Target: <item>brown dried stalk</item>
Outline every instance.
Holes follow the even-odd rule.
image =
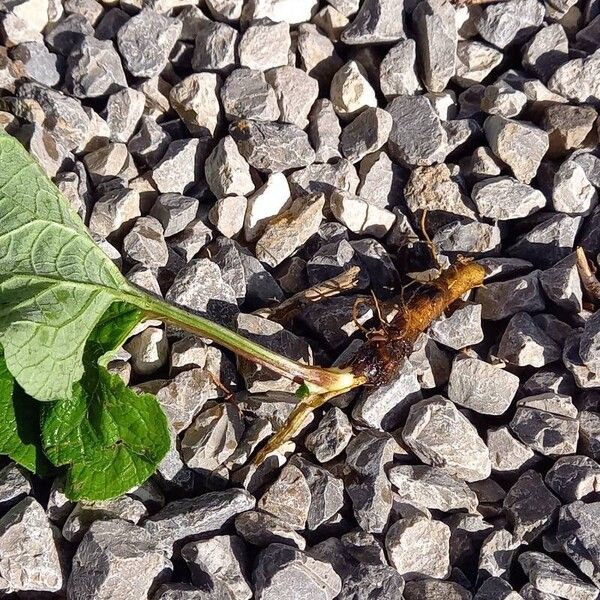
[[[576,251],[578,272],[580,276],[583,287],[592,300],[596,301],[600,301],[600,283],[591,268],[588,260],[582,247],[578,247]]]
[[[336,296],[355,287],[358,283],[360,270],[359,266],[352,266],[346,271],[330,279],[315,285],[294,295],[280,304],[276,307],[257,310],[254,314],[282,324],[289,322],[308,305],[323,300],[323,299]]]

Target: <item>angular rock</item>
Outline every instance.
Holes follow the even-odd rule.
[[[347,491],[352,501],[354,516],[363,530],[375,533],[380,533],[385,529],[392,506],[393,500],[391,485],[385,473],[384,466],[392,460],[397,444],[389,434],[368,429],[363,431],[353,438],[346,449],[346,463],[356,476],[347,487]]]
[[[522,311],[536,312],[544,309],[545,303],[540,290],[539,277],[540,271],[534,271],[530,274],[506,281],[489,283],[483,288],[479,288],[476,292],[475,301],[482,305],[482,319],[498,321]]]
[[[172,88],[169,95],[170,103],[179,115],[191,134],[200,136],[214,135],[220,120],[219,86],[220,80],[216,74],[208,73],[194,73],[183,80]]]
[[[500,51],[493,47],[476,40],[460,40],[457,45],[456,56],[456,71],[454,78],[456,82],[465,87],[482,82],[502,61],[503,55]]]
[[[131,363],[134,370],[137,374],[144,375],[149,375],[157,370],[166,363],[168,352],[168,343],[164,329],[153,327],[147,327],[140,333],[131,338],[124,347],[131,355]]]
[[[331,82],[330,98],[334,108],[338,115],[343,119],[349,120],[355,117],[367,108],[377,106],[377,101],[375,91],[369,82],[365,69],[359,62],[353,61],[349,61],[336,72]]]
[[[91,232],[103,238],[120,238],[124,232],[140,214],[140,194],[130,189],[121,189],[107,194],[101,197],[95,204],[89,222],[89,227]]]
[[[313,23],[303,23],[298,27],[297,36],[297,53],[300,59],[300,67],[310,76],[318,80],[321,87],[325,89],[329,89],[332,78],[338,69],[343,65],[343,61],[337,53],[333,44],[326,36],[321,34]]]
[[[402,465],[393,467],[388,474],[390,481],[395,488],[399,500],[412,506],[447,512],[464,509],[471,513],[476,512],[478,504],[477,495],[463,482],[450,475],[446,470],[435,467]]]
[[[110,96],[107,103],[105,119],[111,133],[111,140],[118,142],[127,142],[132,136],[143,113],[145,104],[145,97],[143,93],[132,89],[127,88],[115,93]]]
[[[170,53],[183,28],[180,20],[167,17],[145,7],[141,12],[130,19],[120,28],[117,34],[117,41],[119,52],[123,58],[126,69],[135,77],[152,77],[159,74],[167,64]]]
[[[182,548],[181,554],[191,572],[192,582],[201,587],[209,587],[211,584],[228,590],[234,600],[249,600],[252,596],[252,591],[246,576],[248,554],[244,543],[238,536],[224,535],[189,543]],[[207,577],[210,581],[209,586],[205,585]]]
[[[483,542],[480,553],[478,567],[478,579],[485,579],[489,577],[499,577],[508,578],[508,574],[511,568],[512,562],[516,551],[523,543],[505,529],[495,529]]]
[[[267,547],[273,544],[285,544],[294,546],[300,550],[304,550],[306,546],[306,540],[287,523],[267,513],[253,510],[249,510],[238,515],[235,520],[235,527],[239,535],[247,542],[259,547]]]
[[[143,116],[139,127],[137,133],[132,136],[128,143],[128,148],[133,157],[148,166],[152,167],[163,157],[171,141],[171,136],[159,125],[151,117]]]
[[[358,12],[351,23],[342,34],[341,39],[345,44],[354,45],[395,42],[405,37],[403,18],[400,18],[404,9],[404,0],[367,0],[362,3]]]
[[[345,159],[341,159],[331,163],[314,163],[303,169],[298,170],[288,176],[288,180],[294,197],[302,196],[308,194],[316,194],[323,193],[329,199],[335,190],[340,190],[355,193],[359,183],[359,179],[355,168],[350,162]]]
[[[268,173],[279,172],[293,168],[305,167],[314,161],[315,153],[309,143],[307,134],[293,124],[271,123],[264,123],[246,120],[235,122],[230,128],[230,134],[236,142],[240,152],[250,165],[262,172]]]
[[[31,593],[38,592],[57,592],[63,588],[63,573],[55,534],[41,505],[33,497],[26,497],[8,511],[0,520],[0,547],[2,555],[0,561],[0,573],[3,583],[3,588],[10,592],[17,592],[20,596],[23,591]]]
[[[458,37],[455,10],[452,4],[443,0],[425,0],[418,4],[412,15],[413,23],[416,31],[418,47],[421,61],[424,86],[431,92],[441,92],[446,88],[450,79],[455,73],[455,67]]]
[[[239,489],[230,489],[223,491],[206,493],[194,498],[188,498],[171,502],[144,523],[144,528],[168,553],[174,543],[182,541],[191,536],[199,536],[204,533],[217,533],[238,514],[254,508],[255,500],[247,491]]]
[[[253,23],[245,30],[239,42],[238,49],[239,62],[241,66],[263,71],[288,64],[288,55],[290,51],[291,41],[289,24],[285,22],[274,22],[267,20],[261,20]]]
[[[272,544],[259,554],[256,567],[254,572],[255,596],[256,600],[273,600],[282,598],[286,594],[298,598],[303,597],[318,600],[333,600],[339,593],[341,589],[341,582],[340,578],[329,564],[314,559],[302,552],[289,546],[280,544]]]
[[[191,61],[192,69],[197,72],[209,71],[226,72],[234,68],[236,64],[235,50],[238,42],[239,35],[237,30],[226,23],[203,20],[199,25],[195,39],[194,52]]]
[[[421,401],[411,407],[408,419],[402,432],[403,439],[412,451],[425,463],[445,468],[448,472],[467,481],[478,481],[489,476],[491,469],[491,464],[488,450],[474,427],[456,408],[454,404],[440,396],[436,396],[430,399]]]
[[[571,214],[588,214],[596,205],[598,201],[598,195],[594,187],[589,180],[583,167],[575,161],[567,160],[560,167],[554,176],[552,195],[552,202],[553,206],[556,211]]]
[[[560,498],[565,503],[574,502],[596,492],[600,489],[600,466],[597,462],[586,456],[565,456],[558,459],[546,474],[545,482]]]
[[[159,221],[163,227],[165,237],[169,237],[182,231],[195,219],[199,204],[197,199],[179,194],[161,194],[156,200],[151,210],[150,215]]]
[[[508,255],[515,257],[524,258],[543,268],[552,266],[570,254],[574,249],[576,236],[582,221],[581,217],[573,217],[560,213],[552,215],[537,225],[527,233],[519,237],[516,243],[508,249]]]
[[[286,178],[282,173],[273,173],[268,178],[265,184],[253,193],[248,199],[247,208],[244,220],[244,236],[247,241],[254,241],[261,236],[271,220],[290,207],[291,199],[290,187]]]
[[[199,470],[209,471],[216,471],[232,454],[240,440],[244,429],[241,414],[235,406],[229,403],[222,403],[205,410],[196,416],[192,424],[185,432],[181,441],[181,452],[183,460],[188,467]]]
[[[542,123],[549,136],[549,154],[556,157],[564,156],[570,151],[581,147],[592,130],[597,114],[596,110],[590,106],[575,106],[563,104],[554,104],[545,108]]]
[[[163,580],[168,578],[172,569],[171,563],[158,548],[155,542],[144,529],[125,520],[96,521],[90,528],[79,545],[73,559],[73,566],[67,587],[67,597],[85,600],[113,600],[148,596]]]
[[[532,470],[528,470],[520,476],[516,483],[509,490],[504,501],[503,506],[513,530],[514,535],[520,540],[530,543],[540,536],[542,532],[550,527],[556,519],[560,505],[559,499],[551,493],[544,484],[540,474]]]
[[[460,355],[454,360],[448,385],[448,398],[455,403],[480,413],[485,414],[499,415],[505,413],[510,406],[519,386],[519,378],[513,374],[476,358],[465,357],[461,359]]]
[[[552,456],[575,453],[578,439],[578,430],[577,409],[573,406],[570,397],[551,393],[546,393],[518,400],[515,415],[510,423],[510,427],[520,440],[535,451],[547,456]]]
[[[529,183],[535,176],[541,161],[549,147],[548,134],[544,131],[528,123],[508,119],[498,115],[494,115],[487,118],[484,124],[484,128],[489,145],[496,156],[510,166],[516,178],[525,183]],[[523,1],[521,0],[510,0],[510,3]]]
[[[254,191],[254,185],[248,164],[240,153],[236,144],[231,136],[226,136],[220,140],[206,160],[205,167],[205,176],[210,189],[217,198],[232,195],[245,195]]]
[[[527,313],[521,312],[514,315],[511,319],[501,338],[496,354],[499,358],[508,363],[517,366],[527,366],[540,367],[558,360],[561,355],[561,349],[535,322]]]
[[[337,600],[355,600],[365,598],[371,598],[375,600],[393,600],[401,594],[404,587],[404,581],[400,574],[393,568],[386,565],[379,565],[361,564],[345,577],[342,582],[342,588]]]
[[[331,407],[324,415],[321,419],[317,428],[306,437],[305,442],[306,447],[315,457],[321,463],[328,462],[343,452],[352,437],[352,427],[348,418],[345,413],[336,407]]]
[[[553,23],[541,29],[540,29],[527,45],[524,52],[522,60],[523,65],[530,70],[544,81],[547,81],[560,66],[568,60],[568,39],[563,26],[559,23]]]
[[[389,528],[385,538],[386,548],[390,562],[395,567],[405,580],[432,578],[445,579],[450,572],[449,552],[450,529],[444,523],[424,517],[402,518]]]
[[[378,150],[387,142],[392,126],[392,118],[385,110],[377,108],[368,108],[360,114],[348,125],[343,130],[340,139],[341,150],[344,157],[354,164],[369,154]]]
[[[119,56],[111,42],[99,40],[87,35],[68,57],[66,82],[69,88],[77,98],[92,98],[107,95],[127,87],[127,82]]]
[[[221,234],[227,238],[231,238],[237,235],[243,229],[245,216],[247,208],[247,197],[235,195],[236,196],[228,196],[217,200],[208,213],[208,217],[211,222]]]
[[[302,472],[310,492],[310,499],[308,512],[306,518],[306,527],[310,530],[316,530],[322,525],[331,521],[344,506],[344,485],[342,480],[336,477],[328,470],[320,467],[295,454],[288,466],[295,466]],[[297,492],[295,491],[292,495],[296,496]],[[273,492],[271,487],[268,493]]]
[[[498,254],[501,244],[501,235],[498,226],[476,221],[459,220],[449,223],[439,228],[436,232],[432,240],[435,245],[443,254],[450,255],[458,254],[466,256],[471,256],[489,254]]]
[[[416,42],[411,39],[401,41],[390,49],[381,62],[379,74],[379,84],[382,92],[388,100],[396,96],[414,95],[423,90],[416,71]]]
[[[552,91],[566,98],[570,101],[580,103],[584,103],[590,101],[597,103],[597,100],[600,96],[600,50],[596,50],[594,53],[582,58],[576,58],[567,62],[556,70],[550,78],[548,82],[548,88]]]
[[[565,258],[549,269],[543,271],[540,275],[540,282],[545,292],[552,301],[560,307],[568,311],[579,312],[583,309],[582,290],[581,283],[577,267],[577,257],[575,252]]]
[[[267,80],[274,90],[279,108],[280,114],[279,120],[285,123],[292,123],[303,130],[309,123],[308,115],[319,93],[319,85],[316,79],[312,78],[299,68],[286,65],[269,70],[266,74]]]
[[[402,418],[406,416],[409,407],[422,398],[421,391],[421,386],[415,366],[411,362],[406,361],[400,371],[390,383],[380,386],[373,390],[365,389],[354,406],[352,413],[352,418],[361,425],[365,425],[372,428],[388,430],[398,425]]]
[[[527,575],[531,584],[540,592],[552,594],[561,598],[567,598],[571,600],[596,600],[598,593],[597,588],[579,578],[572,572],[548,556],[539,552],[528,551],[519,556],[519,563]]]
[[[556,535],[557,540],[561,545],[565,552],[578,567],[581,572],[588,577],[598,586],[600,579],[600,539],[598,534],[597,521],[600,514],[600,503],[594,502],[588,504],[579,501],[561,507]]]
[[[256,244],[256,257],[262,262],[272,267],[276,266],[292,254],[308,240],[312,235],[316,233],[323,218],[323,210],[325,203],[325,199],[323,195],[298,198],[287,211],[283,212],[278,218],[270,222]]]
[[[500,427],[497,429],[488,430],[486,442],[489,450],[492,466],[492,471],[511,473],[519,472],[532,465],[536,462],[534,451],[514,437],[507,427]]]
[[[267,82],[262,71],[246,68],[241,68],[233,71],[229,74],[220,91],[221,100],[227,119],[232,121],[238,119],[253,119],[263,121],[275,121],[279,119],[280,111],[276,94],[271,84]]]
[[[396,215],[387,210],[374,205],[351,193],[339,190],[333,193],[330,202],[330,207],[332,212],[336,219],[350,229],[352,232],[365,235],[370,235],[377,238],[382,237],[390,230],[396,219]]]
[[[197,259],[192,261],[178,273],[173,284],[165,296],[169,301],[189,308],[218,322],[230,325],[238,312],[237,303],[235,293],[231,287],[223,281],[219,267],[208,259]]]
[[[511,177],[502,176],[489,178],[477,183],[473,186],[472,195],[473,200],[477,206],[480,216],[497,220],[505,220],[525,217],[545,206],[547,200],[541,192],[524,183],[522,183]]]
[[[198,173],[201,169],[206,155],[204,146],[201,140],[197,138],[190,139],[179,139],[170,143],[160,162],[155,166],[152,172],[152,178],[157,188],[160,193],[178,193],[182,194],[194,185]]]
[[[544,17],[544,7],[536,0],[509,0],[506,5],[501,7],[497,5],[486,6],[477,20],[476,25],[478,32],[484,40],[499,48],[503,49],[512,44],[517,44],[525,39],[541,25]]]
[[[358,195],[369,202],[382,208],[387,208],[394,203],[393,200],[400,192],[401,185],[400,172],[400,167],[392,162],[387,154],[383,151],[379,151],[365,157],[360,163],[360,183],[357,190]]]
[[[168,261],[168,249],[164,237],[164,231],[162,226],[158,220],[153,217],[149,216],[137,218],[134,225],[129,233],[125,237],[123,243],[123,252],[124,258],[133,263],[138,263],[151,268],[161,267],[166,265]]]
[[[339,146],[339,140],[341,133],[341,128],[338,117],[330,100],[322,98],[315,101],[309,116],[309,125],[308,132],[310,141],[315,151],[315,162],[324,163],[332,159],[341,157]]]
[[[390,151],[394,157],[402,163],[412,166],[432,165],[437,162],[442,162],[446,153],[447,135],[441,123],[430,102],[424,96],[400,96],[395,98],[387,105],[386,109],[392,116],[393,124],[388,143]]]

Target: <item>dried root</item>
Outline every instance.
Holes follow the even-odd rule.
[[[377,386],[387,383],[394,378],[402,364],[402,360],[409,355],[418,336],[454,302],[469,290],[482,285],[485,275],[485,268],[471,260],[459,259],[456,263],[441,273],[439,277],[427,284],[423,284],[409,300],[403,303],[401,309],[389,324],[384,324],[370,336],[355,358],[353,368],[355,375],[364,377],[369,384]]]
[[[483,284],[485,273],[485,268],[469,259],[459,259],[456,263],[441,273],[438,278],[420,287],[409,300],[401,304],[401,309],[388,324],[380,315],[379,328],[367,332],[367,340],[355,358],[351,366],[354,374],[354,381],[348,388],[322,394],[313,394],[300,401],[284,425],[268,442],[257,455],[253,462],[258,465],[269,455],[290,439],[299,431],[308,415],[334,397],[366,384],[376,386],[382,385],[392,380],[400,368],[405,358],[409,355],[418,336],[455,301],[468,291]]]

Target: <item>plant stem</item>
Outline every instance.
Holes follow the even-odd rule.
[[[356,385],[355,378],[351,370],[345,370],[334,368],[325,368],[304,364],[285,357],[259,344],[248,339],[226,327],[217,324],[205,318],[171,304],[159,298],[152,297],[135,290],[135,300],[129,300],[145,311],[148,318],[155,318],[177,327],[209,339],[248,360],[261,365],[280,375],[298,383],[307,385],[311,393],[326,393],[345,389]]]

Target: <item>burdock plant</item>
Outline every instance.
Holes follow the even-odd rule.
[[[258,462],[295,434],[309,412],[335,396],[362,385],[379,385],[391,380],[419,334],[456,299],[483,281],[484,268],[471,261],[459,261],[406,303],[389,323],[382,319],[378,329],[368,332],[366,342],[351,364],[343,369],[307,365],[288,359],[220,325],[133,286],[95,243],[85,226],[60,193],[17,140],[0,131],[0,412],[0,451],[41,476],[56,466],[66,469],[66,494],[72,499],[102,500],[120,495],[145,481],[155,470],[171,445],[167,420],[154,395],[135,393],[105,367],[114,353],[142,320],[156,319],[211,340],[233,352],[298,383],[298,403],[284,427],[271,438],[254,459]]]

